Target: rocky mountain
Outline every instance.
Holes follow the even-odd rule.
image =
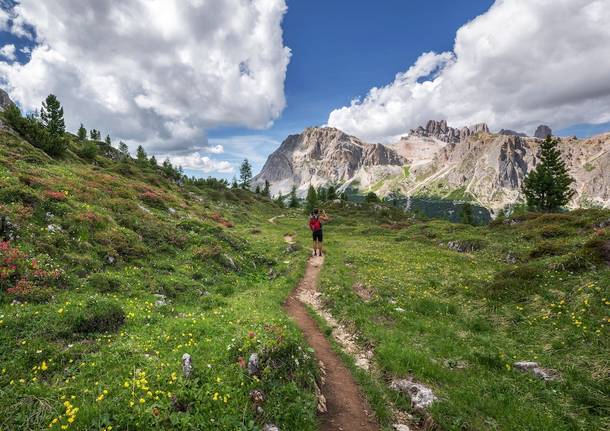
[[[503,130],[503,133],[491,133],[486,124],[480,124],[459,129],[448,126],[445,121],[429,121],[425,127],[419,127],[396,143],[388,145],[365,143],[336,129],[326,128],[311,128],[298,135],[289,136],[268,159],[261,172],[255,179],[255,184],[268,180],[272,185],[272,191],[285,193],[295,184],[302,195],[310,184],[317,186],[332,183],[346,187],[351,185],[363,191],[373,191],[382,196],[396,190],[407,196],[433,196],[460,200],[465,199],[472,200],[492,210],[496,210],[520,200],[522,180],[539,162],[541,138],[525,136],[521,133]],[[560,138],[560,148],[571,174],[576,180],[574,186],[576,193],[571,206],[610,205],[610,134],[605,134],[586,139]],[[548,126],[539,126],[535,133],[540,136],[552,133]]]
[[[359,179],[368,184],[373,179],[400,173],[407,160],[391,148],[380,144],[368,144],[335,128],[308,128],[303,133],[289,136],[267,160],[260,174],[254,178],[253,184],[263,184],[265,180],[271,182],[271,190],[274,195],[279,192],[287,193],[293,185],[297,186],[300,194],[304,194],[311,183],[314,187],[331,183],[342,184]]]

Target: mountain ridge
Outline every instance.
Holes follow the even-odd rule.
[[[273,193],[286,193],[295,185],[299,194],[304,195],[310,184],[316,187],[333,184],[343,189],[351,185],[364,192],[373,191],[384,197],[393,191],[408,196],[422,195],[472,200],[494,211],[521,201],[521,187],[524,177],[539,163],[539,152],[542,134],[552,134],[552,130],[543,124],[534,132],[538,137],[527,136],[523,133],[503,129],[493,134],[485,123],[459,128],[449,127],[446,121],[429,120],[426,125],[411,130],[410,134],[391,144],[367,143],[338,129],[325,127],[305,129],[304,133],[291,135],[271,154],[260,172],[254,179],[253,184],[261,184],[266,180],[271,183]],[[610,163],[610,132],[583,139],[558,137],[560,150],[569,170],[575,181],[574,187],[576,194],[569,206],[610,206],[610,172],[606,171]]]

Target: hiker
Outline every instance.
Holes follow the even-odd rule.
[[[323,235],[322,224],[328,221],[328,217],[323,209],[321,213],[320,210],[316,208],[311,212],[309,220],[309,227],[312,231],[313,243],[313,255],[322,256],[323,248],[322,250]]]

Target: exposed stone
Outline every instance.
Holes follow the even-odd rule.
[[[478,241],[466,240],[459,240],[455,241],[451,241],[447,243],[447,247],[452,250],[462,253],[469,253],[480,250],[482,248],[482,244]]]
[[[192,359],[189,353],[184,353],[182,357],[182,366],[183,374],[185,378],[189,378],[191,375],[193,370]]]
[[[560,377],[559,373],[555,370],[547,368],[540,367],[537,362],[525,361],[514,362],[514,367],[519,370],[523,372],[529,372],[539,379],[547,381],[551,381],[556,380]]]
[[[8,217],[4,215],[0,217],[0,240],[11,241],[17,239],[17,226],[10,221]]]
[[[410,377],[406,379],[394,379],[391,383],[389,387],[406,395],[410,398],[412,406],[417,409],[423,410],[430,406],[437,398],[431,389],[420,383],[416,382]]]
[[[265,424],[263,427],[263,431],[280,431],[279,427],[273,424]]]
[[[0,90],[0,110],[3,111],[7,109],[7,108],[11,106],[15,106],[14,102],[11,99],[7,92],[1,89]]]
[[[248,361],[247,366],[248,374],[251,375],[257,375],[257,377],[260,373],[260,369],[259,358],[257,353],[252,353],[249,358]]]
[[[52,233],[56,233],[61,231],[62,230],[61,226],[60,226],[56,224],[49,224],[47,227],[48,232]]]
[[[552,130],[549,126],[545,125],[542,125],[538,126],[534,134],[534,137],[537,138],[542,139],[546,139],[547,136],[552,136]]]
[[[155,294],[154,296],[157,298],[155,302],[155,306],[158,307],[162,307],[168,305],[168,301],[165,295],[161,294]]]
[[[255,390],[250,391],[250,399],[255,406],[261,406],[265,401],[265,395],[262,390],[257,389],[253,389]]]
[[[173,215],[176,214],[176,210],[173,208],[169,207],[168,210],[169,213]]]
[[[396,431],[410,431],[410,427],[408,425],[402,424],[393,424],[393,429]]]

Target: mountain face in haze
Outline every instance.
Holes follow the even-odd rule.
[[[492,210],[520,201],[522,180],[539,161],[541,139],[508,130],[492,134],[486,124],[480,124],[459,129],[448,126],[445,121],[429,121],[425,127],[419,127],[392,145],[368,144],[335,128],[308,128],[301,134],[289,136],[268,159],[259,175],[255,177],[254,184],[262,184],[267,179],[271,184],[273,193],[287,193],[294,184],[302,196],[310,185],[316,186],[334,184],[344,189],[349,186],[356,187],[364,192],[373,191],[382,197],[395,190],[407,196],[432,196],[460,200],[472,200]],[[560,138],[560,149],[575,183],[576,194],[571,206],[610,205],[610,134],[602,134],[588,139]],[[546,125],[537,129],[538,135],[553,133]]]

